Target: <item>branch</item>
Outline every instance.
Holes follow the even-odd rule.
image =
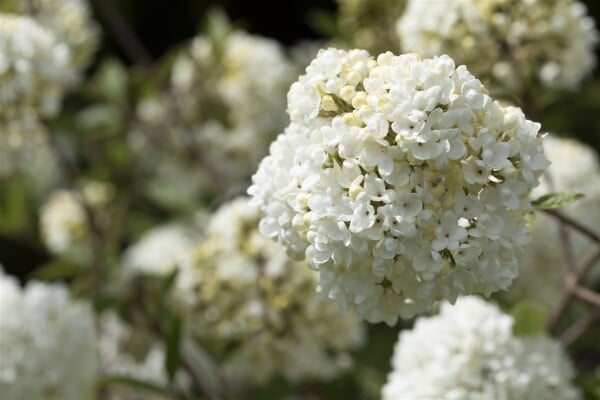
[[[573,228],[589,238],[596,243],[600,245],[600,234],[594,231],[588,227],[575,220],[561,212],[555,209],[544,209],[540,210],[556,218],[561,222]]]
[[[114,6],[110,0],[91,0],[92,3],[102,16],[108,28],[117,42],[124,52],[133,63],[144,65],[148,65],[152,63],[153,59],[150,53],[146,48],[133,30]]]
[[[600,307],[600,294],[597,293],[585,287],[581,286],[578,286],[573,289],[573,295],[578,298],[589,303],[594,306]]]
[[[568,329],[560,336],[560,340],[562,344],[565,348],[570,346],[582,335],[591,327],[593,322],[600,317],[600,313],[594,313],[586,316],[580,319]]]

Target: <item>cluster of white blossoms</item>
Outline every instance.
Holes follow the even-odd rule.
[[[443,304],[439,316],[417,319],[414,329],[401,332],[392,359],[392,370],[382,391],[382,400],[404,400],[425,399],[448,400],[527,400],[534,399],[555,400],[574,400],[580,398],[578,391],[572,384],[574,373],[573,368],[558,342],[542,334],[520,337],[512,334],[513,318],[504,314],[496,307],[476,297],[458,299],[457,305]]]
[[[53,33],[57,40],[68,45],[71,51],[70,63],[73,67],[82,68],[86,66],[97,49],[99,42],[99,28],[93,19],[91,11],[87,0],[28,0],[26,1],[0,1],[0,10],[27,15],[35,19],[37,23],[46,28]]]
[[[167,385],[168,379],[164,367],[166,355],[162,343],[145,341],[142,339],[148,339],[135,334],[135,331],[114,312],[106,311],[99,318],[99,333],[98,346],[101,369],[103,374],[109,376],[132,378],[145,383],[161,386]],[[129,387],[116,385],[107,390],[107,399],[114,400],[149,400],[162,399],[163,397]]]
[[[60,171],[52,150],[42,134],[38,134],[28,130],[31,135],[24,136],[21,124],[13,124],[8,120],[2,127],[0,133],[0,180],[7,181],[17,176],[24,177],[28,191],[38,198],[45,196],[58,182],[60,178]]]
[[[573,139],[550,136],[545,136],[544,145],[546,154],[551,163],[539,186],[531,194],[532,200],[548,193],[567,191],[583,194],[585,197],[566,207],[561,211],[592,230],[598,231],[600,224],[600,163],[594,149]],[[516,301],[523,298],[536,299],[550,309],[560,300],[556,294],[562,290],[566,270],[564,250],[560,243],[559,224],[554,217],[537,212],[532,230],[532,240],[525,248],[519,259],[520,272],[510,291],[506,292],[502,297]],[[569,229],[570,243],[573,247],[573,256],[578,266],[584,262],[594,245],[591,240],[576,231]],[[600,259],[595,264],[600,267]],[[593,273],[589,278],[594,279]]]
[[[592,18],[586,15],[585,4],[575,0],[546,1],[542,0],[409,0],[405,14],[398,20],[397,29],[403,50],[417,53],[423,56],[432,56],[438,54],[449,54],[460,64],[465,64],[475,74],[483,79],[484,77],[501,86],[519,90],[529,82],[545,87],[574,89],[592,69],[595,63],[594,46],[599,39]]]
[[[154,275],[167,275],[175,269],[178,260],[198,241],[199,233],[180,225],[172,224],[155,227],[142,236],[139,241],[127,249],[123,257],[122,263],[125,269],[126,274],[136,274],[140,273]]]
[[[40,223],[41,239],[49,250],[54,253],[59,254],[64,253],[86,242],[89,234],[89,229],[88,220],[83,202],[84,200],[79,192],[63,189],[59,189],[54,191],[40,209]]]
[[[316,277],[308,268],[289,259],[281,247],[258,233],[259,211],[245,198],[239,198],[222,206],[214,215],[207,227],[206,238],[181,264],[188,263],[184,268],[192,270],[193,275],[185,278],[185,288],[178,293],[190,313],[186,318],[193,334],[204,344],[224,357],[221,363],[222,373],[229,382],[265,383],[276,375],[295,381],[306,379],[326,380],[351,366],[350,352],[362,343],[364,335],[361,323],[353,313],[341,312],[333,304],[324,304],[315,293]]]
[[[94,316],[92,309],[88,304],[70,299],[67,289],[63,286],[34,282],[30,282],[25,288],[21,288],[15,279],[0,272],[0,398],[7,400],[79,400],[88,398],[94,391],[98,370]]]
[[[267,152],[269,144],[285,126],[287,118],[285,112],[285,96],[290,84],[297,76],[295,66],[276,41],[238,31],[234,31],[219,40],[205,36],[197,36],[177,56],[174,63],[168,92],[158,97],[143,100],[138,107],[139,124],[134,129],[131,136],[132,146],[138,150],[157,147],[164,152],[164,146],[168,146],[177,157],[176,162],[186,161],[196,165],[200,162],[211,178],[226,187],[241,183],[247,179]]]
[[[395,323],[398,316],[408,317],[430,308],[435,301],[478,292],[486,294],[508,287],[517,274],[515,248],[527,242],[528,233],[523,215],[530,207],[528,194],[547,165],[537,123],[526,120],[520,109],[502,106],[488,96],[484,87],[464,66],[457,67],[447,55],[424,60],[415,55],[396,56],[388,52],[373,58],[365,51],[328,49],[322,51],[290,90],[288,110],[292,123],[270,148],[270,155],[263,160],[248,191],[264,214],[260,224],[260,232],[281,241],[292,256],[308,259],[311,266],[320,272],[319,290],[324,298],[336,301],[343,308],[354,308],[369,321]]]
[[[68,46],[56,39],[52,32],[44,28],[31,18],[9,14],[0,13],[0,89],[0,101],[2,105],[0,112],[0,126],[8,124],[19,124],[26,134],[28,130],[39,131],[36,123],[38,116],[46,117],[54,115],[58,112],[64,90],[74,79],[73,71],[69,65],[70,52]]]
[[[52,253],[63,255],[78,261],[86,261],[90,255],[90,221],[92,210],[97,214],[95,223],[101,222],[105,224],[110,223],[110,216],[102,214],[102,210],[114,195],[114,189],[110,184],[105,182],[88,180],[80,183],[76,189],[55,189],[40,208],[39,213],[39,228],[42,241]]]

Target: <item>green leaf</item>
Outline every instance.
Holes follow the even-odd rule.
[[[31,214],[30,207],[31,203],[28,194],[26,185],[22,179],[15,178],[10,180],[6,183],[0,181],[0,233],[6,233],[11,234],[25,231],[30,225],[30,218]]]
[[[164,277],[161,287],[162,292],[163,294],[167,294],[171,289],[176,281],[177,275],[178,277],[179,270],[178,268],[174,268],[166,277]]]
[[[41,267],[37,269],[31,274],[31,278],[46,281],[65,279],[72,278],[78,275],[83,270],[76,265],[75,265],[64,260],[55,260],[41,266]]]
[[[125,376],[106,376],[101,378],[98,382],[99,386],[102,387],[114,386],[116,385],[127,386],[149,392],[161,395],[168,396],[169,394],[167,390],[155,384],[136,379],[131,377]]]
[[[566,191],[567,192],[559,192],[547,194],[540,197],[532,201],[533,207],[539,209],[553,209],[562,208],[584,197],[583,194]]]
[[[541,304],[534,300],[526,299],[518,303],[511,309],[510,314],[514,317],[513,333],[517,336],[524,336],[537,334],[543,332],[547,323],[548,316],[545,308]]]
[[[167,328],[166,348],[165,369],[171,382],[174,379],[175,375],[179,368],[181,360],[180,348],[182,332],[182,321],[174,316]]]
[[[526,224],[529,229],[533,229],[535,225],[536,217],[535,213],[533,212],[529,212],[525,214],[525,220]]]

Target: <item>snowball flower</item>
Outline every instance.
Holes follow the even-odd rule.
[[[70,64],[77,68],[83,68],[88,64],[99,44],[99,28],[93,19],[91,10],[87,0],[28,0],[14,2],[15,4],[9,11],[27,15],[33,18],[42,26],[50,30],[59,41],[68,45],[71,51]]]
[[[501,106],[490,98],[481,83],[463,66],[456,68],[452,59],[446,56],[424,59],[411,55],[395,56],[388,52],[373,58],[365,51],[328,49],[320,52],[288,93],[288,107],[291,124],[270,147],[270,155],[263,160],[248,191],[264,215],[260,224],[260,232],[281,242],[293,257],[307,259],[311,267],[320,272],[319,291],[324,298],[335,301],[343,308],[352,308],[369,321],[395,323],[398,316],[408,317],[430,308],[436,300],[455,300],[460,294],[489,293],[508,287],[518,273],[514,250],[528,241],[524,213],[531,207],[526,193],[538,184],[538,178],[546,166],[538,124],[527,120],[519,108]]]
[[[528,400],[532,399],[549,400],[575,400],[581,397],[572,383],[575,372],[559,343],[544,334],[521,337],[514,336],[512,332],[513,318],[504,314],[496,307],[476,297],[461,298],[455,306],[443,304],[439,315],[427,318],[419,318],[412,330],[402,331],[395,348],[392,363],[393,368],[382,391],[382,400],[414,400],[418,399],[455,400]]]
[[[186,259],[180,261],[181,267],[192,271],[190,275],[177,277],[176,294],[187,313],[191,331],[203,343],[211,343],[211,351],[222,356],[221,373],[235,386],[247,383],[264,383],[278,375],[294,381],[309,379],[327,380],[351,366],[350,351],[362,343],[364,334],[361,324],[353,313],[340,311],[333,304],[324,304],[315,293],[316,279],[314,272],[290,259],[279,246],[261,235],[257,229],[259,218],[258,210],[250,205],[247,198],[238,198],[222,206],[213,216],[207,227],[206,237]]]
[[[78,192],[60,189],[53,192],[47,201],[40,209],[40,227],[42,240],[49,250],[54,253],[61,254],[82,243],[87,239],[88,233],[88,222],[82,196]]]
[[[286,125],[285,98],[289,86],[297,75],[295,66],[285,52],[284,48],[275,41],[235,30],[219,40],[202,35],[196,37],[176,56],[171,73],[171,83],[162,97],[145,99],[139,106],[139,121],[131,136],[131,143],[137,152],[147,155],[149,151],[155,151],[158,157],[167,159],[160,162],[161,166],[166,163],[175,164],[178,175],[188,176],[191,169],[196,175],[185,181],[185,185],[190,186],[190,181],[208,181],[205,185],[222,193],[239,185],[246,185],[251,173],[266,154],[270,143]],[[170,193],[165,187],[173,187],[172,180],[166,179],[160,188]],[[148,167],[156,175],[156,163],[153,157]],[[192,193],[190,197],[196,200],[197,194]],[[171,156],[165,157],[165,147]]]
[[[0,122],[4,124],[14,119],[30,120],[38,115],[46,117],[54,115],[59,111],[62,94],[67,86],[73,82],[73,71],[69,65],[70,52],[68,46],[58,41],[51,31],[45,29],[31,18],[8,14],[0,13],[0,86],[0,101],[2,105],[0,112]]]
[[[588,15],[584,4],[575,0],[546,1],[540,0],[523,1],[511,0],[409,0],[404,15],[397,21],[397,30],[403,51],[410,51],[425,56],[447,53],[460,64],[466,64],[469,69],[478,76],[488,78],[501,88],[518,89],[533,82],[541,87],[575,89],[579,83],[595,66],[594,47],[598,40],[593,19]]]
[[[93,393],[98,372],[96,348],[96,335],[92,308],[86,303],[70,299],[67,289],[63,286],[34,282],[29,283],[25,288],[21,288],[15,279],[0,272],[0,398],[7,400],[79,400],[88,398]]]
[[[560,211],[598,233],[600,226],[600,163],[594,149],[573,139],[548,136],[544,138],[544,146],[548,158],[552,163],[541,181],[541,185],[530,194],[533,199],[549,193],[567,191],[584,194],[583,198],[566,207]],[[560,244],[559,224],[556,219],[543,213],[536,213],[532,231],[532,239],[519,258],[520,273],[510,291],[503,294],[503,298],[513,301],[524,298],[531,298],[537,300],[549,309],[555,307],[560,298],[555,294],[560,291],[564,284],[565,266],[563,248]],[[590,239],[574,230],[568,229],[574,257],[578,266],[584,263],[594,245]],[[590,271],[589,280],[597,279],[600,265],[600,260],[596,260],[595,266]]]
[[[196,243],[197,234],[191,230],[179,225],[173,224],[156,227],[144,234],[139,241],[127,249],[124,255],[122,263],[128,273],[134,273],[138,272],[156,275],[165,275],[169,273],[174,269],[178,259],[189,249]]]

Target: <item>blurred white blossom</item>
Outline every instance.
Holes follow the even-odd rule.
[[[549,193],[565,191],[583,194],[585,197],[566,207],[561,211],[577,221],[595,231],[600,233],[600,164],[594,149],[573,139],[548,136],[544,140],[544,145],[547,156],[551,163],[539,187],[534,190],[530,196],[534,199]],[[564,276],[566,271],[565,256],[560,237],[558,220],[543,213],[536,213],[532,233],[532,241],[525,247],[519,261],[519,276],[510,290],[502,296],[515,301],[524,298],[536,299],[549,308],[554,307],[561,297],[556,294],[561,291],[564,284]],[[580,265],[589,255],[594,245],[589,238],[569,228],[569,235],[575,261]],[[596,272],[583,280],[597,279],[600,270],[596,268]],[[600,261],[596,261],[596,266],[600,266]]]
[[[517,274],[515,248],[526,243],[528,236],[523,213],[531,208],[527,194],[536,184],[546,165],[538,124],[527,120],[519,108],[502,106],[488,96],[485,87],[463,66],[456,68],[452,59],[446,56],[424,59],[411,55],[396,56],[388,52],[373,58],[365,51],[328,49],[321,52],[288,93],[288,110],[292,123],[271,146],[270,155],[263,160],[248,192],[264,214],[259,227],[263,234],[279,240],[295,258],[307,258],[312,268],[320,272],[319,288],[323,297],[335,301],[343,308],[352,308],[371,322],[383,321],[394,325],[398,316],[407,317],[428,309],[439,299],[454,301],[461,294],[482,293],[486,295],[508,287]]]
[[[86,241],[89,234],[89,227],[85,208],[83,204],[83,198],[78,192],[62,189],[53,192],[45,204],[40,209],[40,224],[41,236],[43,241],[50,251],[59,254],[67,251],[77,245]]]
[[[469,70],[481,78],[490,78],[499,87],[519,90],[532,83],[540,87],[575,89],[583,78],[591,71],[595,64],[594,46],[599,38],[592,18],[588,16],[585,4],[575,0],[546,1],[542,0],[409,0],[405,14],[398,20],[397,29],[403,50],[417,53],[425,57],[447,53],[460,64],[466,64]]]
[[[296,68],[281,46],[275,41],[239,31],[234,31],[219,39],[198,35],[175,57],[167,93],[142,100],[138,107],[138,122],[131,132],[130,141],[135,151],[147,154],[154,148],[163,152],[168,148],[172,158],[163,161],[188,175],[189,165],[197,176],[203,171],[206,176],[196,177],[191,181],[203,181],[204,186],[212,184],[219,191],[234,190],[236,185],[245,185],[251,174],[267,151],[270,143],[284,127],[287,121],[285,110],[285,95],[296,74]],[[165,185],[170,186],[169,179],[160,181]],[[154,170],[155,162],[150,167]],[[190,180],[185,184],[190,187]]]
[[[36,20],[39,24],[53,33],[57,40],[68,45],[71,51],[70,63],[73,67],[80,68],[87,66],[94,54],[99,44],[99,28],[94,20],[87,0],[28,0],[26,1],[17,1],[13,11],[30,16]]]
[[[126,269],[128,274],[141,273],[155,275],[166,275],[175,269],[178,259],[182,258],[189,249],[197,242],[198,234],[192,230],[177,224],[169,224],[154,228],[143,235],[141,239],[125,251],[122,263]]]
[[[363,328],[354,314],[340,311],[334,305],[322,303],[315,293],[316,276],[305,266],[289,260],[282,249],[270,240],[260,235],[257,229],[259,218],[258,210],[250,205],[246,198],[239,198],[222,206],[214,215],[207,227],[206,238],[188,257],[180,262],[182,268],[191,272],[186,275],[178,275],[177,289],[180,299],[189,313],[187,317],[192,333],[210,350],[222,354],[221,372],[229,382],[265,383],[277,375],[295,381],[306,379],[327,380],[351,366],[350,352],[363,342]]]
[[[93,308],[83,302],[70,299],[68,291],[64,286],[34,282],[30,282],[25,288],[21,288],[16,280],[0,272],[0,398],[7,400],[79,400],[88,398],[93,392],[98,371],[98,365]]]
[[[0,130],[6,130],[2,125],[19,123],[26,134],[29,127],[35,131],[38,130],[37,121],[38,116],[45,117],[56,115],[60,109],[62,96],[65,88],[73,82],[75,75],[69,64],[70,52],[68,46],[56,39],[52,32],[43,27],[29,17],[0,13],[0,89],[0,101],[2,105],[0,112]]]
[[[425,399],[448,400],[497,400],[501,399],[522,400],[540,399],[549,400],[559,399],[567,400],[580,398],[578,391],[572,384],[574,373],[572,366],[558,342],[543,334],[520,337],[514,336],[512,332],[513,318],[504,314],[495,306],[475,297],[459,299],[456,305],[442,304],[440,315],[418,319],[412,330],[402,331],[396,345],[392,362],[393,369],[382,391],[383,400],[406,400]]]

